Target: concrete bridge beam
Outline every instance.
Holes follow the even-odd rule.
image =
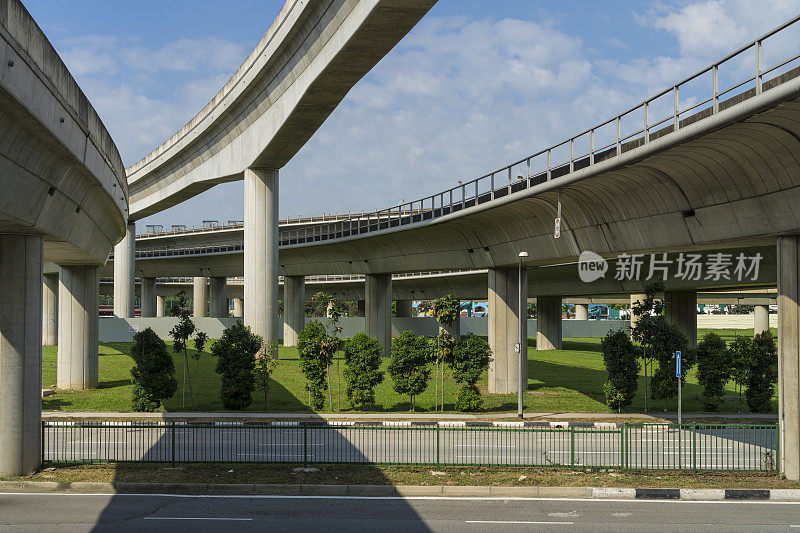
[[[488,385],[490,393],[517,393],[520,379],[527,384],[527,365],[525,365],[525,375],[519,376],[519,355],[527,359],[527,346],[521,347],[519,352],[514,349],[519,340],[519,319],[518,315],[519,293],[519,274],[517,268],[496,268],[488,270],[488,339],[492,355],[488,373]],[[523,271],[522,285],[527,287],[527,272]]]
[[[227,317],[228,315],[227,288],[227,277],[212,277],[210,280],[210,316],[218,318]]]
[[[99,291],[98,266],[62,266],[59,287],[59,322],[62,326],[59,330],[57,371],[57,385],[59,389],[85,390],[98,387],[99,373],[98,352],[99,340],[98,295]]]
[[[697,295],[696,291],[666,291],[664,298],[666,318],[669,323],[676,324],[687,337],[688,341],[688,347],[694,347],[697,343]]]
[[[196,317],[208,317],[208,297],[209,289],[208,291],[207,277],[194,277],[193,282],[193,315]]]
[[[537,297],[537,350],[558,350],[562,349],[562,298],[559,296],[550,296],[546,297]]]
[[[371,274],[366,276],[365,285],[366,298],[365,302],[366,326],[367,334],[376,338],[382,347],[384,357],[389,357],[391,353],[391,313],[392,291],[392,279],[390,274]]]
[[[247,169],[244,173],[245,210],[244,215],[244,323],[251,327],[252,331],[262,337],[265,343],[278,342],[278,250],[279,240],[278,229],[279,183],[278,170],[266,169]]]
[[[43,305],[42,344],[46,346],[53,346],[57,345],[58,339],[58,283],[58,274],[44,274],[42,278],[43,282]]]
[[[114,315],[122,318],[130,318],[134,316],[135,298],[135,223],[128,223],[125,236],[114,248]]]
[[[43,286],[42,279],[43,253],[43,241],[41,236],[0,234],[0,475],[25,475],[33,473],[40,466],[41,432],[41,359]]]
[[[156,278],[150,277],[143,277],[141,280],[141,317],[155,317],[157,309],[156,286]]]
[[[297,346],[298,336],[305,325],[305,277],[301,276],[285,276],[284,281],[284,346]]]

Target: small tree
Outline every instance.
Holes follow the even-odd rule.
[[[698,381],[703,390],[701,397],[703,408],[712,411],[716,411],[722,403],[725,385],[730,377],[732,358],[724,340],[715,333],[711,332],[705,335],[698,344],[697,349],[698,373]]]
[[[456,405],[457,410],[463,412],[473,412],[483,408],[483,400],[476,385],[482,374],[488,367],[491,360],[491,351],[487,342],[484,338],[470,334],[454,343],[451,367],[455,381],[462,385]]]
[[[659,324],[656,319],[662,315],[664,304],[656,299],[657,294],[663,290],[663,283],[658,282],[648,285],[645,289],[645,298],[634,305],[632,310],[633,316],[637,317],[636,326],[631,328],[632,339],[640,344],[641,348],[640,353],[643,363],[645,374],[645,413],[648,409],[649,376],[655,357],[655,350],[654,346]]]
[[[253,334],[249,327],[243,325],[241,321],[237,322],[224,330],[222,336],[214,345],[211,354],[217,358],[216,372],[221,375],[221,384],[220,395],[224,408],[232,410],[241,410],[252,404],[252,394],[255,388],[255,356],[262,349],[263,340],[260,336]]]
[[[426,390],[431,371],[428,365],[431,358],[431,347],[428,340],[422,336],[416,337],[412,331],[405,331],[399,336],[392,340],[391,353],[391,360],[388,371],[393,380],[394,390],[400,394],[406,394],[410,396],[411,411],[414,410],[414,398]]]
[[[133,387],[132,410],[140,412],[154,411],[161,407],[162,401],[173,396],[177,389],[177,382],[174,375],[175,371],[173,359],[169,354],[166,345],[150,327],[132,336],[134,343],[131,349],[131,356],[135,363],[131,371]]]
[[[271,377],[278,364],[278,345],[274,341],[266,345],[264,350],[258,354],[256,358],[254,372],[256,384],[264,391],[264,401],[265,411],[269,411],[268,401],[271,382]]]
[[[300,367],[307,380],[306,388],[309,392],[309,401],[313,409],[322,409],[324,405],[324,392],[330,389],[327,380],[329,368],[331,361],[339,340],[328,335],[323,324],[318,320],[310,320],[298,336],[298,352],[300,359]],[[333,408],[331,399],[331,411]]]
[[[778,376],[777,367],[778,362],[777,349],[772,333],[768,331],[756,335],[752,343],[753,348],[750,367],[748,372],[746,398],[748,406],[752,412],[759,413],[770,412],[772,407],[772,399]]]
[[[729,348],[730,356],[728,363],[729,378],[732,378],[737,388],[737,412],[741,412],[741,397],[743,388],[745,387],[752,363],[752,359],[754,352],[754,339],[749,337],[739,336],[737,335],[731,343]]]
[[[444,365],[452,362],[454,344],[459,335],[456,326],[460,317],[460,301],[451,295],[436,299],[433,303],[433,314],[439,325],[437,339],[436,337],[437,347],[434,358],[436,367],[435,378],[435,409],[439,411],[439,390],[441,390],[441,410],[444,411]],[[440,379],[441,388],[438,384]]]
[[[173,340],[173,351],[177,354],[182,355],[184,360],[183,371],[182,404],[182,409],[185,409],[186,386],[188,381],[192,409],[194,410],[194,403],[191,379],[189,374],[188,355],[188,349],[187,344],[189,339],[196,329],[195,325],[189,317],[189,311],[183,308],[180,315],[180,320],[178,324],[171,329],[170,334]]]
[[[196,372],[199,373],[199,362],[204,349],[207,343],[208,338],[206,332],[198,331],[196,335],[194,340],[195,350],[195,354],[193,354],[196,364]]]
[[[380,369],[381,364],[382,348],[379,342],[374,338],[362,332],[358,332],[344,344],[345,365],[344,374],[347,386],[346,393],[354,407],[362,408],[368,405],[374,405],[375,397],[375,387],[383,381],[385,375]]]
[[[623,407],[627,407],[633,402],[638,386],[638,373],[641,367],[638,360],[639,351],[624,331],[618,330],[610,332],[602,339],[601,344],[604,362],[609,376],[603,388],[607,404],[613,409],[617,409],[619,413]]]

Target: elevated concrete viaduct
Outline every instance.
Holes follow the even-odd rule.
[[[277,302],[278,172],[307,141],[355,84],[412,29],[437,0],[288,0],[258,45],[216,97],[182,129],[153,152],[127,170],[131,194],[131,220],[148,216],[198,194],[219,183],[240,180],[245,182],[244,242],[248,250],[245,260],[245,322],[267,341],[277,341],[276,306]],[[117,316],[129,316],[131,311],[127,298],[132,292],[133,272],[126,268],[133,259],[133,247],[125,240],[115,250],[119,288],[114,291],[124,299],[114,308]]]
[[[101,120],[41,30],[18,0],[0,1],[0,166],[3,172],[0,181],[0,476],[29,474],[39,467],[41,434],[41,348],[43,343],[59,345],[58,387],[83,389],[97,386],[98,354],[98,268],[104,264],[113,246],[124,236],[128,212],[128,187],[119,153]],[[45,262],[60,275],[43,277]]]
[[[800,71],[791,58],[769,66],[761,63],[762,48],[771,36],[798,22],[796,18],[711,66],[617,116],[555,146],[455,188],[351,219],[284,231],[277,231],[277,170],[310,135],[298,113],[283,122],[270,117],[271,112],[257,104],[236,117],[252,117],[269,139],[253,147],[242,142],[235,154],[226,148],[252,137],[242,134],[229,143],[211,126],[207,107],[188,128],[129,171],[135,217],[152,213],[216,182],[244,178],[253,203],[246,208],[242,245],[202,250],[204,276],[224,276],[224,269],[244,263],[245,287],[253,285],[255,292],[245,299],[245,318],[267,331],[273,321],[260,313],[277,298],[277,274],[295,278],[312,275],[365,274],[369,328],[385,346],[388,332],[380,318],[391,298],[391,274],[437,270],[485,270],[497,297],[490,299],[490,316],[506,317],[490,327],[493,358],[489,390],[510,392],[515,378],[502,370],[518,365],[509,340],[516,335],[513,270],[520,251],[527,251],[528,280],[542,289],[534,295],[544,300],[541,340],[556,348],[560,342],[550,319],[575,276],[554,283],[559,265],[574,265],[583,251],[592,251],[609,260],[622,254],[683,253],[760,250],[776,265],[764,278],[744,284],[722,279],[721,286],[777,284],[780,306],[789,321],[798,304],[791,280],[794,235],[800,234],[800,164]],[[781,373],[782,468],[789,478],[800,479],[800,392],[794,376],[799,372],[797,329],[785,325],[780,331]],[[705,279],[667,286],[668,314],[691,336],[693,325],[689,309]],[[718,87],[719,66],[750,52],[759,59],[750,78],[730,87]],[[139,264],[186,260],[190,252],[144,249]],[[321,22],[338,9],[350,9],[364,23],[383,20],[351,3],[333,3],[316,14]],[[713,90],[697,99],[679,97],[686,86],[704,75],[714,79]],[[272,142],[291,130],[276,129],[284,123],[299,131],[300,144]],[[673,112],[657,117],[654,104],[664,97],[675,101]],[[429,6],[416,3],[403,28],[410,28]],[[621,293],[618,283],[606,277],[596,285],[605,293]],[[283,91],[279,77],[274,94],[290,95],[298,105],[305,96]],[[278,20],[302,15],[287,3]],[[553,238],[553,219],[560,215],[561,238]],[[376,14],[394,3],[371,2]],[[632,116],[642,127],[622,128]],[[630,285],[629,293],[640,293],[642,283]],[[127,263],[132,251],[126,247],[126,257],[114,259]],[[202,134],[187,136],[200,123]],[[257,309],[248,317],[249,304]]]

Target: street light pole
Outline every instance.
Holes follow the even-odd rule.
[[[524,408],[523,404],[524,396],[524,392],[527,387],[526,371],[527,357],[527,284],[523,282],[523,270],[522,263],[523,259],[528,257],[528,253],[524,251],[518,254],[519,261],[518,278],[518,309],[519,331],[518,358],[519,364],[518,373],[518,418],[524,418]]]

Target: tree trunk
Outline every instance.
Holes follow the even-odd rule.
[[[645,370],[645,397],[644,412],[647,413],[648,409],[648,379],[649,381],[648,372],[648,366],[646,358],[645,360],[644,366]]]
[[[439,363],[438,358],[435,363],[436,365],[435,369],[436,368],[434,376],[435,388],[435,394],[434,411],[438,411],[439,396],[438,389],[438,371]]]
[[[337,360],[337,411],[341,411],[340,396],[340,358],[337,357],[336,362]]]
[[[192,410],[193,411],[195,410],[195,406],[194,401],[192,384],[191,377],[190,375],[187,375]],[[187,372],[188,370],[188,354],[184,353],[185,357],[185,362]]]
[[[333,407],[332,398],[332,391],[330,379],[330,374],[328,369],[326,369],[326,375],[328,384],[329,394],[330,409],[332,413],[334,411]]]
[[[188,366],[186,361],[184,361],[183,370],[183,376],[182,397],[182,410],[185,411],[185,403],[186,381],[186,377]]]

